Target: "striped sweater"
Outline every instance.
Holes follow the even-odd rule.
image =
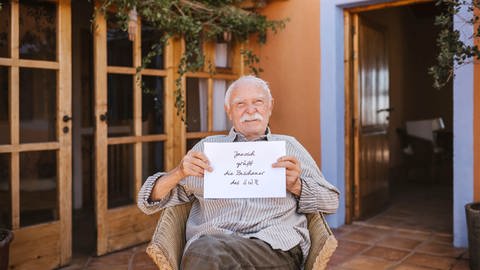
[[[312,157],[307,151],[297,140],[290,136],[271,134],[268,128],[266,134],[258,140],[277,141],[286,141],[286,154],[294,156],[299,160],[301,167],[300,181],[302,186],[300,198],[295,198],[289,191],[285,198],[216,199],[204,199],[203,194],[203,178],[190,176],[182,179],[176,187],[166,196],[159,201],[151,201],[150,196],[156,181],[161,181],[162,171],[147,178],[138,195],[138,206],[145,214],[153,214],[164,208],[188,202],[193,202],[191,211],[186,226],[186,250],[191,243],[202,235],[219,234],[233,234],[248,238],[258,238],[270,244],[273,249],[289,250],[299,244],[306,260],[310,246],[309,235],[305,213],[321,212],[326,213],[334,213],[339,203],[339,193],[337,189],[326,181]],[[232,129],[228,135],[211,136],[204,139],[195,145],[192,150],[197,151],[203,151],[203,142],[227,142],[246,141],[245,137]]]

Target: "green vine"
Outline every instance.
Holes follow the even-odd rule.
[[[457,20],[462,20],[465,25],[475,26],[475,30],[474,34],[468,38],[474,40],[480,37],[480,29],[479,18],[474,12],[480,8],[480,0],[438,0],[436,5],[441,5],[445,12],[435,17],[435,24],[441,28],[437,38],[437,45],[439,49],[436,65],[430,67],[429,72],[433,77],[434,81],[433,86],[438,89],[444,87],[454,76],[454,72],[455,68],[472,62],[480,59],[480,51],[477,45],[469,45],[464,43],[461,39],[460,30],[454,29],[453,18]],[[460,17],[458,14],[461,9],[466,9],[471,15],[467,18]]]
[[[134,8],[144,22],[164,33],[161,39],[152,47],[150,52],[142,61],[142,66],[138,67],[137,72],[146,67],[152,58],[159,54],[170,38],[185,38],[185,50],[181,56],[177,70],[178,76],[175,82],[175,90],[177,114],[184,120],[185,112],[185,100],[182,94],[182,79],[187,72],[193,72],[201,70],[205,63],[205,57],[200,48],[203,41],[212,41],[241,43],[247,41],[255,35],[259,44],[265,44],[268,31],[275,33],[280,29],[284,28],[287,20],[269,20],[264,16],[258,13],[258,9],[264,1],[255,0],[253,8],[245,9],[239,7],[244,0],[104,0],[101,6],[97,7],[95,11],[106,15],[109,9],[115,7],[116,11],[114,16],[121,22],[123,30],[128,30],[129,14]],[[259,58],[250,50],[244,50],[240,53],[244,56],[245,65],[249,67],[251,72],[257,74],[262,71],[258,66]]]

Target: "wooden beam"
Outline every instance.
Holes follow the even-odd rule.
[[[134,135],[138,137],[142,137],[142,81],[141,83],[142,77],[140,74],[136,74],[135,79],[133,83],[133,107]],[[142,142],[136,142],[133,147],[134,154],[133,152],[134,160],[133,158],[134,176],[134,189],[130,192],[134,192],[133,197],[135,199],[141,187],[142,183]],[[138,18],[137,25],[137,29],[134,41],[133,42],[133,59],[135,67],[141,66],[142,61],[141,38],[141,22]]]
[[[47,142],[45,143],[36,143],[20,144],[0,145],[0,153],[11,153],[20,152],[31,151],[52,150],[56,150],[60,148],[60,144],[57,142]]]
[[[175,157],[174,159],[176,164],[181,161],[186,152],[186,127],[185,122],[182,121],[180,115],[176,114],[174,122],[175,124],[175,130],[176,134],[173,135],[176,137],[174,149],[175,147]],[[178,49],[175,52],[174,58],[175,60],[175,65],[179,65],[179,62],[181,58],[181,54],[185,51],[185,41],[182,39],[179,43]],[[183,97],[184,101],[188,102],[186,95],[186,74],[181,80],[181,94]],[[175,69],[174,75],[172,79],[175,81],[179,76]],[[187,106],[185,102],[185,110]]]
[[[13,66],[13,60],[9,58],[1,58],[0,56],[0,66],[6,66],[8,67]]]
[[[345,61],[344,65],[345,95],[345,168],[345,205],[346,211],[345,220],[346,224],[351,224],[353,216],[352,201],[352,191],[351,187],[353,184],[353,172],[352,161],[354,156],[353,153],[353,147],[352,143],[353,139],[352,122],[353,124],[352,105],[353,100],[351,98],[352,91],[351,69],[353,65],[352,53],[353,47],[352,49],[351,16],[350,12],[344,12],[344,57]]]
[[[345,9],[346,11],[354,13],[363,12],[381,9],[397,7],[410,5],[419,4],[429,3],[433,3],[436,1],[434,0],[399,0],[395,1],[391,1],[393,2],[375,4],[371,5],[359,6]]]
[[[213,75],[207,72],[187,72],[185,75],[185,77],[197,78],[206,78],[204,79],[211,78],[220,79],[231,80],[235,80],[240,76],[237,74],[229,74],[219,73],[213,74]]]
[[[63,116],[72,116],[72,104],[71,100],[72,86],[72,62],[71,55],[72,49],[71,42],[72,36],[71,21],[71,4],[70,0],[60,0],[58,4],[58,18],[57,22],[59,34],[57,39],[58,49],[58,60],[59,64],[57,106],[58,110],[57,115],[57,135],[61,147],[57,157],[58,170],[58,197],[60,217],[60,227],[58,237],[60,241],[60,265],[63,266],[70,262],[72,254],[72,161],[72,121],[63,122]],[[71,132],[64,133],[63,128],[68,128]]]
[[[137,71],[136,72],[136,68],[132,67],[124,67],[112,66],[108,66],[106,69],[107,73],[116,74],[128,74],[135,75]]]
[[[95,122],[96,126],[95,143],[96,154],[95,159],[95,169],[96,183],[95,187],[96,201],[95,209],[96,211],[97,235],[97,255],[103,255],[108,251],[107,244],[108,229],[105,218],[107,210],[107,172],[108,168],[107,161],[107,125],[106,121],[100,121],[101,116],[107,113],[107,58],[106,54],[107,50],[106,45],[107,44],[106,35],[107,28],[105,18],[99,13],[97,13],[94,32],[94,74],[95,78],[94,82],[95,92]]]
[[[20,228],[20,183],[19,185],[20,177],[20,167],[19,154],[20,153],[16,152],[11,154],[11,162],[10,166],[11,176],[11,181],[10,185],[11,189],[11,199],[12,221],[12,229],[14,230]]]
[[[164,82],[164,90],[163,94],[165,107],[164,110],[164,116],[165,130],[167,137],[167,141],[165,142],[164,153],[164,158],[165,162],[164,165],[166,171],[173,169],[176,165],[175,159],[175,126],[176,128],[175,122],[174,101],[175,81],[176,68],[174,58],[175,51],[175,47],[178,46],[178,41],[176,41],[172,37],[167,43],[165,47],[165,55],[164,59],[165,63],[164,66],[167,67],[167,76]]]
[[[10,70],[10,84],[9,88],[10,92],[10,127],[11,145],[18,146],[20,142],[19,126],[19,117],[20,113],[19,108],[19,66],[12,66]],[[14,230],[20,228],[20,190],[19,186],[20,176],[20,169],[19,152],[13,152],[11,156],[11,188],[12,210],[12,227]],[[19,56],[19,1],[11,1],[11,16],[12,20],[11,27],[11,37],[10,46],[11,56],[13,61],[18,60]]]
[[[353,55],[352,56],[353,60],[352,75],[353,80],[352,84],[352,104],[350,105],[352,109],[353,123],[353,166],[353,186],[354,190],[351,194],[354,206],[353,207],[353,218],[359,218],[361,209],[360,190],[360,146],[359,123],[360,119],[359,96],[359,78],[358,74],[359,70],[359,54],[358,50],[359,46],[359,18],[358,14],[353,14],[352,20],[351,22],[354,28],[354,36],[352,42],[353,49],[352,51]]]
[[[244,9],[259,8],[257,3],[261,1],[248,0],[244,0],[239,3],[238,6]],[[264,5],[267,5],[272,3],[273,2],[280,2],[289,1],[287,0],[264,0]],[[261,5],[260,8],[262,7]]]
[[[165,134],[158,134],[156,135],[135,136],[123,137],[111,137],[107,139],[109,145],[125,144],[129,144],[146,142],[163,141],[167,140],[168,136]]]
[[[211,78],[210,77],[207,81],[207,125],[207,129],[209,132],[213,130],[213,79]]]
[[[142,70],[141,70],[140,74],[145,75],[152,76],[156,76],[163,77],[167,76],[167,72],[166,70],[148,69],[144,69]]]
[[[59,68],[59,63],[57,62],[48,61],[34,60],[28,60],[20,59],[18,60],[18,64],[20,67],[31,68],[38,68],[45,69],[58,70]]]
[[[226,135],[227,133],[227,131],[210,131],[208,132],[190,132],[186,133],[186,139],[194,139],[203,138],[208,136],[219,135]]]

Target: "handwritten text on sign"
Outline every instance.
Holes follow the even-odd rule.
[[[204,198],[249,198],[272,197],[286,197],[286,185],[285,168],[272,168],[272,164],[276,162],[278,158],[285,155],[285,141],[275,141],[273,142],[245,142],[223,143],[204,143],[204,152],[208,159],[213,170],[212,172],[205,171],[204,180]]]

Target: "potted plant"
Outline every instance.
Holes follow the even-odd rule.
[[[13,232],[10,230],[4,229],[0,229],[0,270],[4,270],[8,269],[9,255],[9,246],[13,239]]]
[[[480,202],[473,202],[475,203],[470,203],[465,206],[467,224],[468,232],[468,237],[470,260],[470,270],[480,270]]]

